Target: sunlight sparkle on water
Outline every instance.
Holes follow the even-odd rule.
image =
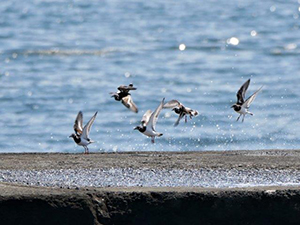
[[[297,48],[297,44],[293,43],[291,43],[285,46],[286,51],[287,50],[293,50]]]
[[[254,30],[252,30],[250,34],[252,35],[250,36],[254,36],[253,37],[257,35],[257,32]]]
[[[273,12],[277,11],[276,10],[276,5],[275,7],[274,5],[270,7],[270,11]]]
[[[179,46],[179,50],[182,51],[184,51],[186,49],[186,45],[184,44],[180,44]]]
[[[227,44],[236,45],[240,44],[239,43],[239,39],[235,37],[231,37],[230,39],[227,39]]]

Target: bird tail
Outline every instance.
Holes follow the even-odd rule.
[[[161,133],[159,133],[158,136],[159,137],[163,136],[163,134]]]

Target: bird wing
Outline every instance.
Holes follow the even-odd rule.
[[[248,88],[250,83],[250,79],[248,79],[240,88],[238,92],[237,93],[237,103],[243,104],[244,103],[245,95],[246,92]]]
[[[147,126],[148,123],[151,116],[152,112],[151,110],[147,110],[143,116],[141,122],[143,126]]]
[[[177,120],[174,125],[174,127],[178,126],[178,125],[180,121],[184,116],[184,113],[180,113]]]
[[[94,115],[84,127],[83,129],[82,136],[83,138],[87,140],[89,137],[90,129],[96,117],[98,112],[97,111]]]
[[[135,90],[138,88],[133,87],[133,84],[129,84],[128,86],[122,85],[121,84],[118,88],[119,91],[128,92],[131,90]]]
[[[132,111],[136,113],[138,113],[138,109],[134,102],[133,101],[131,96],[130,94],[128,95],[127,96],[122,98],[122,104]]]
[[[83,115],[81,111],[79,111],[77,116],[75,120],[73,128],[76,134],[82,134],[83,130]]]
[[[165,98],[163,98],[160,104],[152,114],[151,114],[148,125],[151,126],[151,127],[155,132],[155,128],[157,120],[161,110],[162,110],[164,103]]]
[[[244,102],[242,106],[246,108],[249,108],[251,104],[254,100],[259,92],[261,91],[263,86],[262,86],[255,92]]]
[[[163,108],[173,108],[178,107],[182,104],[177,100],[172,100],[168,102],[163,105]]]

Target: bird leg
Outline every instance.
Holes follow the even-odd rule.
[[[243,117],[242,122],[244,122],[245,114],[243,114]]]
[[[237,119],[236,121],[240,121],[239,120],[242,114],[240,114]]]
[[[187,123],[187,115],[185,115],[185,123]]]
[[[89,154],[89,151],[87,146],[83,146],[85,150],[84,153],[85,154]]]
[[[155,136],[151,137],[151,142],[154,143],[155,143],[155,137],[153,137]]]

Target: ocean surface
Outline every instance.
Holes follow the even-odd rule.
[[[180,1],[110,1],[10,0],[0,2],[0,152],[83,152],[83,148],[67,137],[73,132],[73,123],[79,110],[83,111],[85,124],[96,111],[99,112],[91,131],[90,138],[96,142],[88,146],[91,152],[136,151],[188,151],[254,149],[300,149],[300,123],[299,119],[300,101],[300,1],[293,0],[287,1],[252,1],[248,0],[234,1],[217,0],[201,1],[192,0]],[[166,101],[177,99],[187,106],[199,111],[199,115],[186,123],[182,120],[178,127],[172,127],[178,116],[168,108],[162,111],[156,127],[157,131],[165,134],[152,145],[150,139],[133,129],[138,124],[144,112],[149,109],[154,110],[165,96]],[[246,96],[250,95],[263,85],[263,91],[257,96],[250,109],[254,116],[247,115],[244,122],[235,122],[238,114],[229,107],[236,101],[236,93],[239,88],[248,78],[252,79]],[[139,113],[135,114],[109,96],[109,92],[117,91],[119,85],[133,83],[138,89],[132,92],[133,99],[139,108]]]

